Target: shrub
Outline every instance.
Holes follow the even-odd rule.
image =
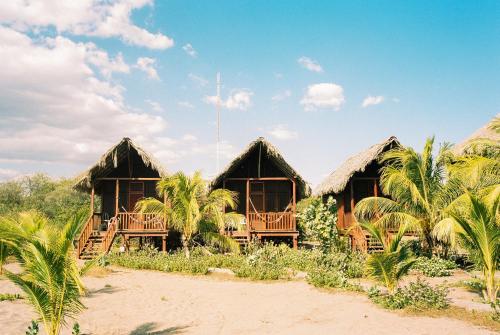
[[[22,296],[19,294],[1,293],[0,294],[0,301],[12,301],[20,299],[22,299]]]
[[[446,260],[438,257],[426,258],[428,257],[419,257],[413,266],[413,269],[418,271],[428,277],[437,277],[448,276],[452,275],[452,270],[457,268],[457,266],[454,262],[450,260]]]
[[[418,310],[435,309],[442,309],[448,307],[449,303],[446,297],[449,290],[445,287],[438,287],[434,288],[424,281],[419,279],[415,282],[412,282],[408,285],[402,288],[398,288],[393,294],[389,294],[383,295],[378,288],[372,288],[368,290],[368,295],[371,300],[385,308],[392,309],[402,309],[406,308]]]
[[[350,290],[357,291],[361,291],[361,287],[358,285],[350,283],[348,278],[344,272],[336,270],[331,270],[321,269],[314,270],[308,273],[307,279],[308,283],[316,287],[331,288],[337,288]]]

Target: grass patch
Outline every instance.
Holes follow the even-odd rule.
[[[500,332],[500,322],[493,319],[491,313],[486,312],[482,311],[473,311],[460,307],[454,306],[450,306],[446,309],[434,310],[421,310],[407,309],[402,311],[403,315],[418,316],[422,316],[436,318],[444,318],[442,317],[450,318],[466,322],[470,324],[488,329],[493,331]]]
[[[19,294],[4,293],[0,293],[0,301],[13,301],[21,299],[23,299],[23,297]]]
[[[436,277],[451,276],[453,272],[457,267],[456,263],[450,260],[446,260],[438,257],[434,257],[430,258],[426,257],[419,257],[412,267],[415,270],[419,272],[428,277]]]

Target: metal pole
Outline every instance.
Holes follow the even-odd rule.
[[[220,106],[221,100],[220,93],[221,83],[221,79],[220,72],[218,72],[217,75],[217,103],[216,107],[217,117],[217,128],[216,149],[216,176],[219,172],[220,166]]]

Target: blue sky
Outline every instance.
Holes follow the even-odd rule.
[[[35,7],[39,1],[31,0],[28,4],[0,3],[0,72],[6,73],[0,81],[0,137],[0,179],[41,171],[57,176],[74,176],[96,160],[110,146],[124,136],[131,137],[156,155],[169,171],[201,169],[206,177],[213,175],[215,168],[215,77],[218,70],[222,75],[222,166],[256,137],[264,136],[276,145],[293,166],[314,186],[349,156],[392,135],[397,136],[404,144],[420,149],[427,136],[436,135],[437,141],[460,142],[499,112],[500,66],[500,3],[496,1],[171,1],[123,0],[104,2],[86,0],[76,5],[45,1]]]

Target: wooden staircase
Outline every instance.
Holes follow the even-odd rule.
[[[367,251],[369,253],[374,253],[383,252],[384,250],[383,245],[375,238],[369,234],[365,234],[365,238]]]
[[[101,253],[102,248],[103,234],[102,234],[98,232],[93,232],[89,238],[84,246],[82,251],[80,253],[79,258],[82,259],[86,260],[95,258],[97,256]]]
[[[112,219],[107,231],[101,233],[98,229],[94,229],[93,214],[88,220],[81,233],[77,243],[77,257],[81,259],[92,259],[100,254],[109,252],[117,232],[117,225],[118,223],[116,219]]]

